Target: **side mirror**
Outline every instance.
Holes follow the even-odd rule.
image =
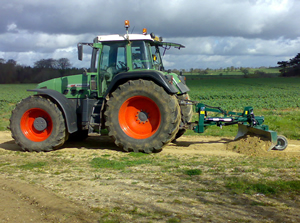
[[[77,44],[78,52],[78,60],[82,60],[83,56],[83,45],[80,43]]]

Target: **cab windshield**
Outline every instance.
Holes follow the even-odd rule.
[[[133,41],[131,45],[132,61],[132,65],[133,69],[153,69],[153,61],[151,55],[150,48],[150,44],[144,41]]]
[[[132,65],[133,69],[148,69],[163,70],[163,67],[161,58],[160,53],[159,46],[156,45],[150,42],[140,41],[134,41],[131,46],[132,56]]]

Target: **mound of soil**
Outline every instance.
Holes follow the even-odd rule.
[[[263,156],[270,155],[270,152],[268,152],[269,147],[271,146],[271,142],[267,139],[262,137],[250,135],[247,135],[237,140],[230,142],[226,144],[226,150],[228,150],[247,155],[254,156]]]

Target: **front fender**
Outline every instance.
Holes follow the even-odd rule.
[[[76,109],[64,95],[57,91],[50,89],[32,89],[34,90],[29,90],[27,91],[37,92],[39,96],[40,95],[43,96],[47,96],[54,100],[61,109],[65,118],[67,126],[68,131],[69,133],[73,133],[77,131],[78,130],[77,123],[77,118]]]

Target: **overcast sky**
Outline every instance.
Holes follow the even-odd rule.
[[[0,7],[0,58],[17,60],[18,64],[32,66],[36,60],[51,58],[58,59],[64,57],[69,58],[73,66],[80,67],[88,67],[87,58],[83,62],[77,60],[77,52],[76,43],[81,42],[91,42],[95,36],[106,34],[125,34],[124,20],[130,20],[130,32],[141,33],[143,28],[147,28],[149,33],[153,32],[157,35],[162,36],[164,40],[183,44],[187,48],[167,51],[164,60],[165,68],[216,68],[232,66],[239,67],[245,67],[276,66],[278,61],[290,59],[300,52],[300,0],[1,0]]]

